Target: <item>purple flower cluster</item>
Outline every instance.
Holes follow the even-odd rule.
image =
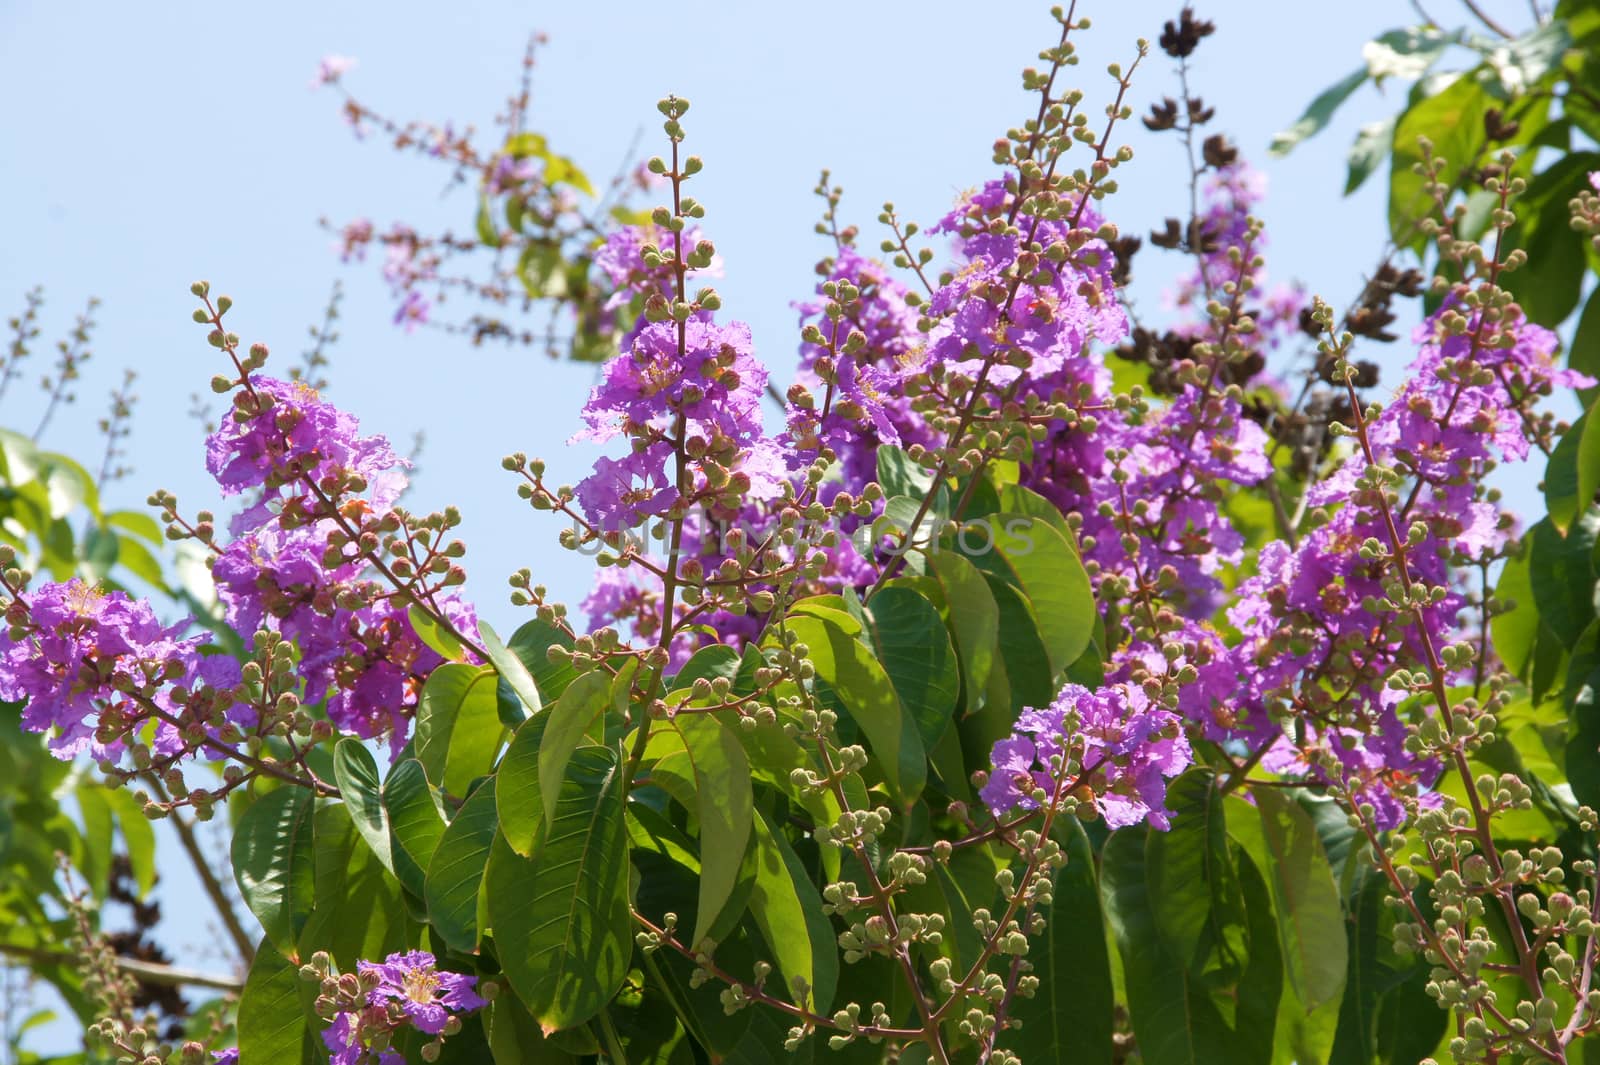
[[[184,750],[183,710],[171,700],[173,687],[227,689],[239,683],[239,664],[225,655],[204,655],[201,649],[210,637],[182,637],[190,622],[162,626],[149,603],[75,579],[19,594],[6,611],[7,630],[0,632],[0,699],[26,702],[21,719],[24,729],[51,734],[49,749],[64,760],[85,752],[100,762],[120,762],[132,732],[156,720],[152,749],[159,755],[174,755]]]
[[[228,496],[260,487],[273,499],[286,485],[303,494],[332,481],[323,491],[333,493],[349,485],[357,491],[371,487],[378,507],[392,502],[404,485],[403,463],[383,436],[360,436],[355,417],[322,400],[315,389],[303,383],[253,376],[249,388],[236,392],[234,406],[207,440],[207,468]],[[258,509],[249,515],[260,518]]]
[[[404,462],[382,436],[361,436],[356,418],[324,401],[305,385],[254,377],[253,394],[274,398],[272,407],[248,417],[242,408],[208,441],[209,464],[226,493],[265,487],[265,497],[234,520],[235,538],[213,559],[212,570],[228,623],[246,635],[268,627],[298,645],[308,702],[326,701],[327,716],[342,731],[366,738],[387,735],[395,751],[403,747],[422,682],[443,659],[417,637],[402,606],[379,593],[367,576],[367,563],[342,546],[351,538],[329,514],[332,506],[348,521],[372,521],[386,515],[405,486]],[[438,609],[469,633],[477,630],[470,606],[452,596],[433,596]]]
[[[1359,448],[1332,475],[1310,490],[1309,502],[1320,509],[1314,526],[1294,545],[1277,540],[1261,549],[1258,573],[1242,585],[1228,617],[1245,639],[1234,650],[1234,671],[1246,682],[1234,698],[1239,704],[1291,706],[1304,721],[1303,739],[1257,730],[1251,742],[1274,744],[1262,764],[1275,772],[1324,779],[1326,764],[1338,764],[1344,783],[1376,806],[1379,825],[1395,825],[1404,814],[1398,798],[1431,784],[1439,768],[1406,751],[1407,722],[1400,716],[1405,695],[1385,686],[1396,668],[1426,668],[1422,637],[1408,614],[1371,611],[1369,604],[1387,597],[1400,561],[1390,555],[1380,491]],[[1490,501],[1482,482],[1490,463],[1526,459],[1535,425],[1531,405],[1555,387],[1587,386],[1591,379],[1554,365],[1558,342],[1552,332],[1527,322],[1509,323],[1515,342],[1502,348],[1477,343],[1478,321],[1447,306],[1419,327],[1413,339],[1420,350],[1399,393],[1365,428],[1378,465],[1399,473],[1411,487],[1401,492],[1392,512],[1402,536],[1411,537],[1403,560],[1412,583],[1445,589],[1447,594],[1423,608],[1427,634],[1437,646],[1463,635],[1457,618],[1466,602],[1456,574],[1462,565],[1491,561],[1503,552],[1511,536],[1511,519]],[[1336,657],[1340,689],[1331,696],[1322,686]],[[1386,550],[1376,557],[1360,548],[1373,540]]]
[[[1156,706],[1135,686],[1109,685],[1094,692],[1077,685],[1067,685],[1048,709],[1025,709],[1016,723],[1014,734],[994,745],[992,770],[980,796],[995,814],[1038,807],[1037,791],[1044,791],[1047,803],[1064,799],[1068,792],[1087,787],[1109,827],[1116,828],[1147,820],[1156,827],[1167,828],[1166,782],[1192,763],[1191,751],[1179,716]],[[1069,759],[1081,767],[1076,780],[1061,776]]]
[[[806,342],[801,345],[797,382],[804,390],[800,404],[792,391],[788,414],[789,440],[798,457],[808,462],[825,447],[836,454],[841,484],[860,485],[876,479],[876,451],[883,445],[932,444],[932,435],[904,393],[904,377],[912,356],[923,340],[918,330],[918,314],[907,300],[908,292],[880,263],[865,257],[849,246],[841,249],[816,292],[823,295],[823,284],[849,284],[857,293],[849,314],[833,319],[826,317],[824,302],[798,303],[801,328],[814,324],[823,335],[825,345]],[[841,355],[852,332],[861,334],[860,348]]]
[[[393,1034],[407,1028],[435,1037],[446,1035],[452,1019],[483,1007],[487,1002],[476,993],[476,977],[438,969],[434,956],[421,950],[389,955],[383,963],[358,962],[358,971],[364,983],[373,985],[360,1009],[340,1011],[322,1035],[330,1054],[330,1065],[404,1065],[404,1058],[389,1048]]]

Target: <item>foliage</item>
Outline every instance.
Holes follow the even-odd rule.
[[[1592,12],[1566,2],[1530,33],[1500,43],[1427,25],[1378,37],[1360,70],[1316,99],[1278,147],[1309,137],[1366,80],[1416,79],[1405,113],[1357,140],[1352,188],[1391,156],[1390,247],[1357,303],[1342,314],[1290,286],[1266,287],[1259,184],[1191,85],[1190,58],[1215,29],[1185,8],[1159,36],[1183,87],[1142,118],[1183,147],[1189,207],[1149,238],[1185,261],[1165,324],[1131,317],[1129,263],[1140,244],[1109,221],[1142,41],[1100,110],[1063,85],[1084,20],[1055,11],[1059,36],[1022,80],[1033,101],[995,148],[996,174],[927,231],[948,238],[948,263],[886,204],[882,264],[861,251],[825,173],[821,281],[802,314],[799,373],[781,390],[711,287],[718,260],[689,183],[706,164],[684,151],[687,100],[660,101],[666,149],[641,171],[667,202],[646,214],[610,210],[575,165],[525,129],[526,86],[494,153],[452,133],[391,124],[348,97],[347,115],[482,178],[476,242],[390,238],[402,326],[424,322],[423,293],[449,255],[513,248],[526,295],[570,317],[569,357],[603,361],[578,434],[614,449],[571,487],[520,453],[503,462],[531,509],[569,521],[561,546],[595,553],[601,567],[581,625],[524,571],[510,582],[529,619],[498,631],[465,602],[456,508],[420,515],[400,505],[405,462],[299,375],[268,377],[269,350],[229,331],[230,298],[191,287],[229,407],[207,440],[207,466],[240,507],[226,522],[157,491],[160,520],[100,509],[96,478],[16,434],[2,434],[0,693],[8,692],[0,792],[7,955],[56,984],[87,1026],[86,1061],[472,1062],[1043,1061],[1190,1063],[1585,1061],[1600,1041],[1594,846],[1600,826],[1600,624],[1596,611],[1600,430],[1555,419],[1551,397],[1594,387],[1580,333],[1563,368],[1553,328],[1574,313],[1600,227],[1584,113]],[[134,964],[96,924],[98,906],[154,879],[149,816],[189,833],[221,810],[230,824],[232,879],[260,934],[244,932],[215,879],[207,884],[239,952],[238,994],[179,1029],[157,1030],[128,976],[196,983],[195,974]],[[1394,302],[1427,293],[1406,375],[1381,403],[1369,346],[1393,342]],[[1501,464],[1542,463],[1549,514],[1523,529],[1484,479]],[[206,561],[171,583],[152,549],[165,535]],[[190,621],[163,628],[140,591],[183,605]],[[1457,77],[1429,73],[1463,47],[1477,65]],[[341,85],[350,63],[330,56],[320,80]],[[346,229],[348,256],[380,237]]]

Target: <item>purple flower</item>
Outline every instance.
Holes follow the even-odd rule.
[[[670,429],[676,418],[685,418],[691,430],[706,434],[717,432],[738,439],[760,432],[760,402],[767,382],[767,371],[753,356],[749,326],[739,322],[726,326],[693,319],[684,324],[684,349],[679,351],[678,325],[672,322],[651,323],[642,329],[628,352],[611,360],[603,369],[601,382],[593,391],[582,413],[589,427],[574,438],[604,442],[639,426]]]
[[[364,1033],[366,1016],[351,1012],[342,1012],[335,1017],[332,1023],[323,1033],[323,1041],[330,1053],[329,1065],[406,1065],[403,1056],[391,1050],[374,1051],[369,1049]],[[387,1030],[387,1018],[381,1010],[369,1010],[371,1026],[379,1031]]]
[[[302,382],[287,382],[265,377],[252,377],[250,392],[237,393],[236,404],[207,440],[207,468],[228,496],[261,486],[272,490],[303,476],[319,481],[334,474],[357,475],[370,484],[383,479],[390,480],[405,463],[382,436],[361,437],[357,418],[320,399],[316,391]]]
[[[635,527],[651,517],[665,515],[679,498],[669,468],[673,452],[669,443],[661,442],[633,451],[619,460],[603,456],[596,460],[593,474],[578,483],[575,489],[577,499],[591,523],[601,529],[611,531]]]
[[[133,700],[129,693],[137,691],[169,713],[173,709],[166,694],[169,684],[192,684],[199,675],[202,660],[198,649],[209,637],[179,638],[190,622],[163,627],[150,604],[119,591],[106,592],[77,578],[61,583],[51,583],[18,597],[7,611],[7,622],[25,631],[15,640],[9,630],[0,631],[0,699],[26,702],[21,719],[23,727],[34,732],[54,732],[48,744],[53,753],[64,760],[86,751],[99,760],[117,760],[124,749],[120,737],[97,737],[100,713],[109,709],[129,723],[151,716],[147,705]],[[169,724],[157,729],[156,750],[173,753],[183,746]],[[227,681],[226,671],[212,665],[208,676]]]
[[[323,57],[311,82],[311,87],[315,88],[336,82],[357,65],[357,59],[335,54],[331,54]]]
[[[358,968],[363,975],[376,975],[381,982],[369,995],[369,1003],[376,1007],[386,1007],[393,1002],[416,1029],[426,1034],[437,1035],[442,1032],[451,1014],[474,1011],[486,1005],[486,1001],[475,993],[476,977],[437,969],[434,956],[421,950],[389,955],[383,963],[360,962]]]
[[[239,1051],[235,1048],[229,1048],[227,1049],[213,1052],[214,1065],[238,1065],[239,1059]]]
[[[404,328],[407,333],[414,332],[417,327],[428,322],[431,308],[430,302],[417,289],[410,289],[395,312],[394,323]]]
[[[992,753],[993,770],[980,795],[997,817],[1015,809],[1034,809],[1038,804],[1032,793],[1042,788],[1051,797],[1072,782],[1056,780],[1050,769],[1051,758],[1071,756],[1080,761],[1085,781],[1101,780],[1091,785],[1097,806],[1112,829],[1145,821],[1158,828],[1169,827],[1165,804],[1166,782],[1192,763],[1191,751],[1177,716],[1150,703],[1137,687],[1108,686],[1092,692],[1078,685],[1067,685],[1048,709],[1023,711],[1013,735],[996,743]]]

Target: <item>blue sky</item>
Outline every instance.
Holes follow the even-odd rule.
[[[671,91],[692,99],[687,146],[708,164],[696,190],[725,263],[724,314],[752,322],[758,351],[785,381],[797,341],[790,301],[807,296],[822,243],[811,231],[819,206],[810,192],[823,165],[847,191],[843,210],[875,247],[879,205],[893,198],[904,216],[931,222],[961,191],[991,176],[990,144],[1029,109],[1017,75],[1054,36],[1043,4],[1001,0],[983,5],[947,0],[839,5],[730,2],[552,4],[487,0],[450,3],[97,4],[73,0],[6,0],[0,13],[0,233],[0,308],[11,315],[34,283],[46,288],[45,338],[64,332],[88,295],[101,298],[100,329],[76,410],[59,418],[47,443],[97,462],[93,422],[125,365],[141,374],[130,479],[112,490],[111,503],[137,507],[156,486],[175,490],[187,512],[217,503],[203,466],[200,426],[184,413],[219,366],[190,317],[189,281],[204,277],[235,299],[234,329],[273,347],[280,373],[298,355],[336,277],[347,289],[329,396],[402,444],[420,427],[429,437],[411,504],[423,510],[457,502],[465,513],[470,590],[489,619],[514,625],[503,577],[523,565],[574,606],[587,587],[590,561],[561,557],[555,525],[522,505],[498,459],[514,449],[548,457],[555,477],[578,480],[589,453],[565,447],[593,368],[557,364],[524,350],[474,349],[432,330],[405,336],[389,323],[391,303],[373,267],[341,267],[316,219],[405,220],[423,231],[471,227],[471,195],[447,195],[444,169],[350,137],[333,94],[306,88],[320,55],[339,52],[361,61],[347,82],[362,100],[396,116],[489,126],[515,84],[527,33],[550,33],[537,73],[531,125],[597,177],[614,172],[637,130],[648,154],[659,139],[654,101]],[[1212,0],[1201,9],[1220,29],[1196,56],[1194,83],[1247,156],[1268,173],[1269,271],[1345,305],[1379,258],[1383,242],[1382,181],[1343,199],[1344,154],[1358,124],[1386,115],[1398,102],[1364,88],[1328,130],[1284,161],[1266,158],[1266,144],[1319,90],[1358,66],[1361,42],[1409,17],[1408,7],[1383,0],[1349,0],[1336,6]],[[1137,154],[1106,214],[1128,231],[1142,234],[1187,202],[1178,141],[1149,135],[1134,121],[1123,128]],[[1072,80],[1098,99],[1110,98],[1106,63],[1131,59],[1136,37],[1155,38],[1177,2],[1086,0],[1079,9],[1094,19]],[[207,943],[201,905],[175,870],[165,935],[179,949]],[[1131,96],[1137,112],[1176,87],[1169,61],[1155,49]],[[17,386],[0,409],[0,423],[32,429],[37,394]],[[1160,257],[1147,250],[1136,264],[1141,308],[1159,307]],[[1409,355],[1397,344],[1381,353],[1391,384]],[[1490,6],[1520,25],[1524,8],[1504,0]],[[1526,477],[1514,499],[1534,500]]]

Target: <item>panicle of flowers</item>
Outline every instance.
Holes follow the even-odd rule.
[[[1273,772],[1321,774],[1331,758],[1356,782],[1386,828],[1404,815],[1402,799],[1438,776],[1439,762],[1416,752],[1413,689],[1390,682],[1402,669],[1427,669],[1427,648],[1466,634],[1457,618],[1468,604],[1459,574],[1504,556],[1511,546],[1512,522],[1483,481],[1497,463],[1525,461],[1533,444],[1548,440],[1551,426],[1535,407],[1556,387],[1587,385],[1591,379],[1556,367],[1557,337],[1508,307],[1486,322],[1481,303],[1463,303],[1464,289],[1415,331],[1418,353],[1397,396],[1381,410],[1359,414],[1361,446],[1309,493],[1308,530],[1294,546],[1278,540],[1262,548],[1258,574],[1242,585],[1230,618],[1247,639],[1236,652],[1253,700],[1290,706],[1303,726],[1296,741],[1282,736],[1263,762]],[[1341,690],[1318,684],[1337,655]],[[1389,541],[1390,522],[1403,539],[1399,553]]]
[[[327,954],[320,952],[300,971],[305,979],[321,983],[315,1007],[318,1014],[331,1022],[322,1035],[330,1056],[330,1065],[404,1065],[405,1058],[396,1047],[396,1040],[407,1031],[431,1037],[420,1049],[425,1060],[436,1060],[445,1040],[461,1031],[462,1017],[485,1006],[488,1001],[477,993],[477,977],[440,969],[434,956],[422,950],[391,954],[382,962],[358,961],[356,973],[339,974]]]
[[[798,373],[787,394],[789,439],[796,455],[810,460],[825,450],[834,454],[839,477],[829,485],[869,483],[877,477],[877,451],[883,445],[927,448],[935,442],[923,418],[913,411],[902,381],[907,366],[923,343],[912,294],[880,263],[861,254],[852,244],[841,243],[836,254],[817,266],[823,277],[815,292],[822,300],[798,303],[802,337]]]
[[[993,769],[979,794],[996,815],[1019,809],[1036,809],[1049,800],[1065,773],[1076,772],[1078,782],[1066,788],[1068,793],[1094,804],[1111,829],[1142,822],[1164,829],[1169,825],[1165,801],[1167,780],[1184,770],[1193,759],[1180,716],[1156,703],[1138,686],[1106,686],[1094,691],[1069,683],[1047,709],[1023,711],[1011,736],[996,743],[993,753]]]
[[[158,817],[184,804],[203,819],[211,816],[215,804],[260,773],[332,794],[335,790],[306,768],[294,738],[317,737],[318,730],[296,698],[292,650],[267,633],[255,641],[253,655],[245,663],[209,647],[209,635],[187,636],[193,619],[163,625],[149,602],[75,578],[29,588],[30,574],[16,566],[13,550],[0,547],[0,585],[7,627],[0,635],[0,698],[25,703],[20,721],[26,730],[46,734],[51,752],[64,759],[87,754],[118,784],[138,777],[157,785],[155,796],[141,796],[147,814]],[[182,770],[194,758],[227,762],[220,784],[192,787]],[[273,763],[255,754],[270,739],[286,740],[294,756]]]
[[[465,545],[444,535],[461,521],[455,509],[417,518],[396,505],[408,465],[381,436],[361,436],[356,418],[326,402],[304,381],[281,381],[258,374],[269,354],[261,344],[239,356],[237,339],[221,327],[229,303],[224,296],[212,304],[206,285],[195,286],[206,306],[195,316],[212,327],[211,340],[234,360],[236,376],[219,375],[213,387],[233,393],[232,407],[208,442],[208,465],[226,494],[252,492],[254,502],[233,518],[231,542],[218,543],[214,531],[182,524],[173,498],[157,501],[177,536],[192,535],[211,548],[213,574],[228,622],[241,632],[271,631],[297,646],[307,702],[325,702],[325,714],[340,730],[364,737],[387,736],[397,752],[404,744],[423,681],[444,659],[416,634],[409,617],[413,608],[459,638],[472,656],[482,659],[472,639],[478,628],[470,606],[450,591],[465,579],[458,563]]]
[[[119,591],[106,591],[79,579],[48,583],[28,592],[7,574],[6,633],[0,637],[0,698],[27,702],[21,715],[24,729],[50,734],[49,749],[64,760],[85,752],[104,764],[121,762],[136,734],[147,724],[154,724],[153,751],[166,756],[184,748],[179,707],[173,700],[172,689],[231,688],[238,680],[238,664],[228,656],[203,656],[200,650],[209,637],[183,638],[190,622],[162,626],[150,604]]]

